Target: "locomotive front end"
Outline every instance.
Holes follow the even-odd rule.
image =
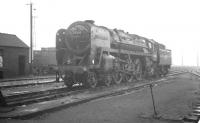
[[[91,38],[90,27],[91,29],[90,24],[82,22],[76,22],[72,24],[66,30],[62,29],[60,29],[57,33],[56,39],[57,59],[58,65],[64,65],[73,66],[85,65],[89,64],[87,63],[88,61],[86,60],[90,52],[91,42]]]
[[[68,87],[72,86],[74,83],[79,82],[84,80],[84,75],[88,69],[88,67],[91,63],[91,59],[90,61],[91,55],[91,28],[93,24],[90,22],[85,22],[79,21],[72,24],[67,28],[69,29],[61,29],[57,32],[56,39],[56,48],[57,50],[56,55],[57,61],[59,68],[59,72],[65,83]]]
[[[68,51],[75,55],[81,56],[85,54],[89,51],[91,42],[90,38],[91,32],[90,33],[91,27],[89,23],[81,22],[76,22],[72,24],[71,24],[67,30],[66,37],[65,44],[67,47]]]

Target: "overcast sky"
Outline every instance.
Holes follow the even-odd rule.
[[[72,23],[79,20],[89,20],[87,19],[95,20],[95,24],[108,27],[109,28],[116,28],[125,30],[127,32],[140,35],[157,41],[166,45],[167,48],[172,50],[173,65],[181,65],[181,59],[183,55],[183,65],[197,65],[197,55],[199,51],[200,41],[200,0],[98,0],[100,1],[94,0],[32,0],[33,6],[36,10],[32,12],[35,17],[34,30],[34,49],[39,49],[42,47],[55,47],[55,36],[58,29],[62,28],[66,28]],[[0,0],[0,33],[6,33],[15,34],[27,44],[30,45],[29,30],[30,29],[29,22],[29,6],[25,4],[30,3],[30,0]]]

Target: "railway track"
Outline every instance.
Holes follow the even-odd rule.
[[[38,102],[46,101],[55,99],[60,98],[66,96],[67,96],[78,93],[82,91],[83,91],[84,88],[80,86],[76,87],[75,87],[70,90],[69,89],[65,87],[61,87],[56,89],[51,89],[42,91],[26,93],[22,94],[16,95],[5,97],[6,103],[7,101],[7,106],[15,106],[26,105]]]
[[[199,101],[195,102],[192,106],[192,112],[191,112],[186,116],[183,117],[182,121],[186,122],[185,123],[189,122],[187,123],[200,123],[200,109],[199,111],[200,107],[200,102]],[[200,73],[199,69],[194,69],[196,70],[193,69],[188,71],[191,75],[192,75],[198,78],[195,78],[199,80],[200,80]]]
[[[81,93],[85,91],[91,90],[93,89],[88,89],[81,86],[77,86],[72,88],[72,90],[69,89],[65,86],[59,86],[55,88],[47,88],[43,90],[39,91],[22,91],[18,93],[9,94],[4,96],[5,101],[7,106],[17,106],[26,105],[38,102],[46,101],[51,100],[53,100],[67,96],[73,95],[74,94]],[[122,83],[119,85],[114,85],[117,86],[126,86],[126,85],[130,86],[134,86],[136,84],[134,83]],[[181,73],[183,72],[175,72],[171,74],[166,75],[168,76],[167,77],[176,75]],[[99,90],[102,88],[113,88],[111,87],[107,87],[101,86],[94,89]],[[148,80],[142,80],[141,83],[146,83],[144,82]],[[157,81],[155,80],[154,80],[152,81]]]
[[[33,77],[19,78],[5,79],[0,80],[1,84],[3,82],[8,82],[17,81],[30,80],[36,80],[41,79],[39,80],[44,79],[55,78],[55,76],[35,76],[37,77]]]
[[[44,84],[55,83],[57,82],[55,78],[56,77],[51,76],[53,77],[49,77],[33,78],[29,78],[17,79],[1,80],[0,83],[0,89],[5,88],[21,87],[23,86],[36,85]]]
[[[39,77],[27,78],[11,79],[0,80],[0,89],[17,87],[29,86],[34,85],[32,86],[37,85],[44,84],[59,83],[56,80],[55,76],[50,76],[48,77]],[[171,74],[175,73],[184,72],[182,71],[178,70],[174,70],[169,72]],[[62,80],[59,81],[62,82]]]
[[[186,72],[175,72],[177,73],[169,74],[165,77],[163,77],[159,79],[155,79],[150,81],[148,80],[143,80],[136,84],[137,83],[122,83],[118,85],[114,85],[109,87],[102,86],[96,87],[98,88],[92,89],[82,88],[81,86],[77,86],[72,90],[68,90],[66,87],[49,90],[48,90],[41,92],[27,93],[10,96],[6,97],[7,107],[15,107],[14,110],[6,113],[1,113],[0,111],[0,118],[20,118],[24,119],[32,117],[49,111],[53,111],[61,109],[64,107],[72,106],[75,105],[87,102],[92,100],[101,98],[105,97],[121,95],[125,93],[131,93],[132,91],[139,90],[143,88],[147,87],[150,85],[155,85],[161,83],[167,83],[177,75],[185,73]]]

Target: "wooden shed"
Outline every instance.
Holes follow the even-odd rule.
[[[12,34],[0,33],[0,79],[5,78],[9,78],[23,76],[27,74],[28,74],[29,70],[29,47],[20,39],[15,35]]]

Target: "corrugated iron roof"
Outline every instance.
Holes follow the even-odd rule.
[[[28,48],[28,45],[27,45],[20,39],[15,35],[12,34],[0,33],[0,46],[16,47],[18,47]]]

